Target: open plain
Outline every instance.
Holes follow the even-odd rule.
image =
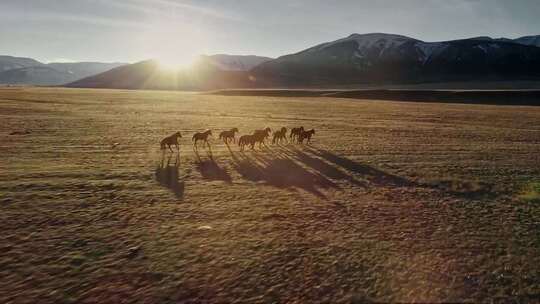
[[[540,107],[421,103],[315,97],[225,96],[159,91],[90,90],[51,88],[1,88],[0,101],[0,303],[278,303],[395,301],[402,302],[481,301],[531,301],[540,299],[540,152]],[[220,131],[237,127],[243,135],[269,126],[273,131],[284,126],[317,130],[311,145],[285,144],[241,152],[235,143],[228,147],[217,139]],[[159,140],[180,130],[180,153],[159,150]],[[201,146],[195,151],[190,136],[205,129],[213,130],[210,149]]]

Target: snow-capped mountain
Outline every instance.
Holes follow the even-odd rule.
[[[527,36],[516,39],[514,39],[515,42],[526,45],[530,45],[540,47],[540,35],[536,35],[538,36]]]
[[[249,55],[238,55],[216,54],[218,55],[201,56],[201,60],[205,61],[216,66],[218,68],[225,71],[247,71],[265,62],[272,60],[272,58],[259,56]]]
[[[512,42],[524,45],[535,46],[540,47],[540,35],[536,35],[538,36],[526,36],[514,39],[504,38],[493,38],[486,36],[477,37],[471,38],[469,39],[478,40],[496,41],[499,42]]]
[[[485,78],[506,79],[540,77],[540,48],[521,44],[513,41],[495,40],[488,37],[478,37],[469,39],[438,42],[427,42],[399,35],[376,33],[374,34],[354,34],[338,40],[318,45],[295,54],[283,56],[255,67],[252,72],[264,85],[297,85],[342,84],[365,82],[407,82],[459,80]]]
[[[224,55],[202,56],[193,70],[173,73],[160,71],[158,64],[152,61],[148,61],[124,66],[71,83],[67,86],[85,87],[205,90],[209,89],[249,87],[284,87],[373,83],[396,83],[454,81],[540,79],[540,48],[504,38],[477,37],[468,39],[436,42],[427,42],[400,35],[375,33],[373,34],[353,34],[344,38],[314,46],[294,54],[287,55],[271,60],[265,57]]]
[[[309,52],[314,52],[323,50],[334,46],[338,44],[350,42],[356,42],[359,56],[363,56],[374,49],[378,51],[380,55],[386,50],[397,47],[407,42],[416,40],[405,36],[391,34],[377,33],[373,33],[369,34],[353,34],[347,37],[331,42],[321,44],[304,51]]]

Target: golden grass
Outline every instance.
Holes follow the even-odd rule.
[[[316,302],[339,303],[370,300],[408,302],[533,301],[540,293],[537,281],[540,270],[540,247],[538,225],[540,204],[515,204],[523,180],[535,180],[540,174],[537,154],[540,149],[540,109],[533,107],[509,107],[340,100],[329,98],[228,97],[170,92],[24,88],[0,89],[0,207],[0,303],[84,303],[273,302]],[[191,134],[209,128],[218,131],[238,127],[241,135],[268,126],[272,128],[300,126],[317,129],[311,146],[286,145],[239,153],[237,145],[228,148],[214,137],[211,151],[201,148],[196,154],[191,147]],[[160,139],[177,131],[182,131],[180,156],[159,151]],[[15,130],[30,132],[9,136]]]

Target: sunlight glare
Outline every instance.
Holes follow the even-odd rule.
[[[178,70],[187,69],[193,66],[199,56],[193,55],[188,56],[184,54],[180,54],[177,56],[164,56],[156,58],[161,69],[166,70]]]

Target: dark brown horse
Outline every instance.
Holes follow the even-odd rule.
[[[205,143],[210,149],[209,141],[208,143],[208,137],[212,135],[212,131],[211,130],[207,130],[207,131],[200,133],[201,132],[193,134],[192,140],[194,143],[195,148],[197,148],[197,142],[199,141],[203,141],[203,147]]]
[[[286,137],[287,129],[288,128],[282,127],[281,130],[277,131],[276,130],[273,134],[272,144],[281,143],[281,141],[287,141]]]
[[[315,130],[313,129],[312,129],[308,131],[302,131],[299,136],[298,139],[298,141],[299,143],[303,143],[306,138],[309,145],[311,143],[311,139],[314,134],[315,134]]]
[[[239,132],[240,131],[236,128],[232,128],[231,130],[221,132],[219,135],[220,140],[221,139],[228,145],[231,140],[235,143],[236,142],[235,137],[235,133]]]
[[[173,152],[172,148],[171,150],[171,145],[175,145],[178,151],[179,151],[178,137],[179,138],[181,138],[182,137],[180,132],[177,132],[165,138],[160,142],[160,146],[161,150],[165,150],[167,145],[171,152]]]
[[[299,136],[303,131],[304,133],[304,127],[302,126],[298,128],[292,128],[290,134],[290,141],[293,142],[294,142],[296,138],[297,142],[299,140]]]
[[[255,136],[253,135],[244,135],[240,137],[238,142],[240,149],[240,151],[244,151],[244,147],[248,145],[251,145],[251,149],[254,149],[255,141]]]
[[[268,138],[271,132],[271,129],[268,127],[262,130],[255,130],[253,134],[255,143],[259,143],[259,148],[263,147],[262,146],[262,145],[266,145],[265,143],[265,139]]]
[[[267,128],[263,130],[258,130],[254,131],[254,133],[250,135],[244,135],[239,138],[239,142],[240,150],[243,151],[245,146],[250,145],[252,150],[253,150],[255,146],[258,142],[260,148],[265,144],[264,141],[269,135],[270,131],[271,132],[270,128]]]

